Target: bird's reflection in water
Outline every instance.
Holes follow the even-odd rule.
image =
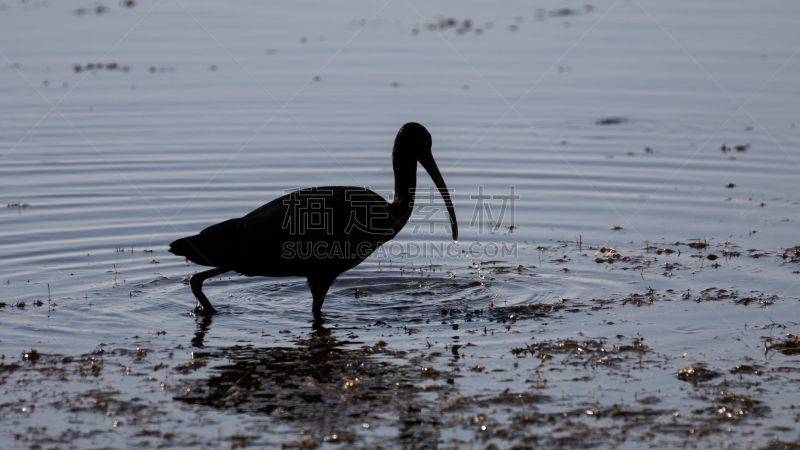
[[[190,344],[195,348],[194,359],[202,358],[203,364],[196,365],[197,370],[205,367],[199,378],[187,377],[183,382],[186,386],[175,399],[182,402],[251,415],[268,415],[270,423],[278,421],[301,430],[315,430],[317,440],[332,436],[341,441],[364,442],[366,427],[395,429],[397,443],[419,447],[437,441],[441,405],[431,399],[424,399],[419,395],[424,391],[436,391],[436,395],[447,397],[455,392],[453,385],[434,380],[437,372],[416,359],[405,360],[406,353],[391,351],[383,341],[373,345],[337,339],[336,331],[326,327],[324,319],[315,320],[309,333],[292,337],[281,347],[258,347],[254,345],[236,345],[226,348],[207,348],[203,342],[212,324],[211,315],[198,315],[197,330]]]
[[[194,335],[191,341],[192,347],[199,348],[204,348],[204,341],[206,334],[209,330],[212,320],[212,316],[209,314],[199,314],[196,316],[197,320],[197,330]]]

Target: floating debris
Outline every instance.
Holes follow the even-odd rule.
[[[155,66],[151,66],[148,71],[150,72],[148,73],[158,73],[175,72],[177,68],[173,67],[165,67],[159,68]]]
[[[800,339],[797,334],[789,333],[783,338],[773,338],[769,337],[765,338],[764,350],[766,356],[771,349],[787,356],[795,356],[800,355]]]
[[[732,368],[730,372],[734,374],[752,374],[758,376],[762,376],[762,372],[757,366],[746,364],[738,365]]]
[[[600,119],[595,122],[596,125],[609,125],[626,124],[631,122],[631,120],[626,118],[616,117],[609,117],[611,118]]]
[[[678,379],[689,382],[694,385],[700,382],[708,381],[721,375],[719,372],[709,369],[702,363],[698,363],[680,370],[677,375]]]
[[[83,71],[102,70],[114,71],[118,70],[122,72],[130,72],[130,66],[121,66],[115,62],[105,64],[101,63],[92,63],[90,62],[83,66],[77,63],[73,65],[73,70],[75,73],[79,73]]]
[[[557,10],[551,11],[547,14],[551,17],[559,17],[572,16],[580,14],[580,10],[567,8],[563,8]],[[592,8],[586,10],[590,12]]]

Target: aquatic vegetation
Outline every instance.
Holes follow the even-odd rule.
[[[795,356],[800,355],[800,339],[797,335],[790,332],[781,338],[765,337],[764,348],[765,355],[769,354],[770,351],[776,351],[788,356]]]

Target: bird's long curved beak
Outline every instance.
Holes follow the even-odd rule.
[[[428,153],[427,156],[420,158],[420,162],[434,182],[445,202],[450,219],[453,240],[457,242],[458,236],[458,230],[456,217],[452,201],[448,190],[432,154]]]

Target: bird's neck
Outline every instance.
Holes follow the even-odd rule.
[[[393,158],[393,165],[395,180],[395,196],[392,205],[409,209],[413,208],[414,202],[414,193],[416,186],[417,160],[399,157],[395,155]]]
[[[417,164],[416,160],[400,157],[399,158],[396,152],[393,156],[393,164],[395,180],[395,194],[393,202],[389,206],[390,224],[395,236],[403,228],[408,221],[410,217],[414,203],[414,191],[416,187],[416,168]]]

